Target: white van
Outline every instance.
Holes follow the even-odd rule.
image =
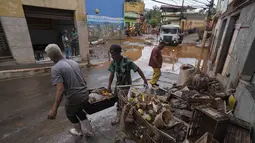
[[[174,25],[170,24],[168,25],[162,25],[160,29],[160,33],[159,40],[161,40],[168,44],[169,45],[177,45],[181,43],[182,43],[183,37],[182,33],[181,32],[180,26],[178,25]]]

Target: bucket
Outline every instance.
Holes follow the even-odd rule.
[[[181,66],[177,82],[177,85],[181,85],[180,86],[184,85],[187,80],[190,76],[191,75],[195,72],[195,67],[189,64],[185,64]]]
[[[156,116],[155,118],[154,125],[159,129],[163,129],[167,127],[168,127],[168,125],[172,119],[173,117],[171,111],[167,110],[164,111]]]

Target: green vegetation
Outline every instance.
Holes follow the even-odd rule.
[[[161,14],[160,7],[154,6],[153,9],[145,9],[145,13],[144,16],[148,21],[148,23],[152,25],[153,29],[154,28],[159,25],[160,25],[161,19]]]

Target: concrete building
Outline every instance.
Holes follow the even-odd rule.
[[[220,18],[214,31],[215,35],[211,49],[211,54],[210,59],[212,63],[210,69],[215,75],[223,84],[226,90],[232,88],[236,89],[235,97],[237,100],[237,104],[234,113],[234,115],[240,118],[253,124],[253,127],[255,127],[255,88],[254,84],[255,78],[255,67],[254,65],[255,57],[255,2],[252,0],[232,0],[230,1],[226,0],[222,2],[222,7],[218,10],[221,14]]]
[[[113,39],[118,39],[121,35],[121,31],[123,30],[124,24],[124,0],[113,0],[109,1],[103,0],[86,0],[86,11],[87,15],[89,36],[90,40],[93,40],[96,36],[96,38]]]
[[[47,44],[52,43],[57,43],[62,49],[61,34],[64,29],[67,29],[70,33],[72,27],[76,27],[79,37],[79,45],[80,53],[82,60],[86,60],[89,52],[88,41],[87,29],[87,25],[85,21],[86,17],[85,12],[85,4],[84,0],[16,0],[4,0],[0,2],[0,59],[4,59],[9,58],[14,60],[18,64],[28,64],[35,63],[35,53],[44,49]]]
[[[184,32],[185,31],[196,29],[203,29],[204,27],[205,22],[204,21],[206,15],[204,14],[199,14],[199,13],[194,11],[195,9],[195,8],[184,6],[182,9],[182,6],[172,5],[162,5],[161,8],[162,13],[161,15],[162,19],[162,23],[167,24],[171,24],[180,25],[180,26]],[[183,12],[183,16],[181,19],[181,12]]]
[[[140,19],[140,15],[143,14],[145,6],[144,2],[136,2],[130,1],[132,2],[125,2],[124,7],[124,17],[125,27],[130,27],[135,26],[135,24],[140,22],[139,19]]]

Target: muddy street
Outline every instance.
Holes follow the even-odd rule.
[[[54,101],[55,93],[55,87],[51,87],[50,76],[48,75],[39,76],[30,78],[12,80],[2,81],[0,83],[1,94],[0,98],[1,102],[0,109],[0,124],[1,128],[0,135],[0,142],[12,143],[17,142],[31,143],[32,142],[43,142],[41,143],[50,142],[73,142],[74,139],[70,136],[68,132],[71,126],[65,115],[64,107],[63,103],[59,108],[58,112],[57,119],[52,121],[47,119],[47,115]],[[83,71],[89,87],[107,86],[108,76],[107,71],[100,70],[87,69]],[[101,128],[103,127],[94,126],[95,130],[99,130],[99,133],[107,132],[107,129]],[[108,125],[106,120],[105,125],[110,126],[110,120]],[[109,120],[115,115],[110,115]],[[92,122],[98,122],[96,121],[92,119]],[[111,113],[115,114],[115,112]],[[108,110],[111,111],[112,109]]]
[[[196,46],[195,40],[193,39],[196,39],[196,34],[192,34],[194,35],[188,36],[183,41],[188,43],[183,43],[177,46],[167,46],[162,50],[163,60],[163,64],[162,71],[165,72],[170,72],[175,74],[179,74],[179,69],[182,64],[190,64],[196,66],[197,62],[200,57],[201,47]],[[152,71],[152,70],[148,65],[152,49],[157,45],[156,37],[149,35],[151,36],[138,37],[140,38],[134,37],[130,37],[124,40],[120,40],[116,43],[121,45],[123,49],[123,55],[134,61],[138,66],[147,71]],[[115,41],[110,40],[106,43],[108,44],[98,45],[97,47],[93,49],[95,53],[99,54],[104,55],[105,59],[100,61],[104,61],[105,63],[98,66],[96,67],[99,68],[108,68],[110,62],[109,61],[109,57],[108,52],[109,48]],[[204,52],[203,57],[207,56],[207,50],[204,50]]]
[[[116,127],[110,124],[116,114],[116,107],[112,107],[89,116],[96,136],[87,141],[83,138],[72,137],[69,133],[71,126],[65,115],[64,105],[62,104],[58,111],[57,119],[52,121],[47,120],[47,115],[53,104],[55,95],[55,87],[51,87],[50,76],[48,75],[43,75],[29,78],[0,81],[0,88],[1,92],[0,101],[0,125],[2,130],[0,132],[0,142],[7,143],[20,142],[29,143],[33,142],[46,143],[50,143],[54,142],[59,143],[86,142],[98,143],[105,142],[113,143],[116,131]],[[201,49],[192,44],[185,43],[178,46],[168,46],[162,51],[164,59],[162,71],[163,73],[159,81],[160,87],[165,88],[170,87],[177,79],[177,75],[179,71],[179,67],[183,64],[188,63],[195,65]],[[151,79],[153,73],[151,68],[148,64],[151,52],[154,46],[150,45],[144,43],[145,38],[141,39],[128,38],[120,43],[123,48],[123,55],[133,60],[144,72],[147,80]],[[84,76],[88,84],[88,88],[107,87],[109,71],[107,70],[110,63],[107,56],[105,63],[93,67],[84,69]],[[132,77],[135,84],[138,84],[143,82],[137,73],[132,73]],[[109,47],[100,47],[103,45],[99,45],[98,49],[101,49],[103,54],[107,53]],[[112,45],[114,41],[110,42],[107,42],[107,46]],[[94,53],[99,53],[95,49]]]
[[[42,75],[40,76],[28,78],[0,81],[0,88],[1,92],[0,101],[1,101],[0,108],[0,124],[1,128],[0,135],[0,143],[13,143],[17,142],[28,143],[34,142],[43,143],[52,143],[54,142],[59,143],[88,142],[99,143],[106,142],[113,143],[116,131],[116,126],[111,126],[111,122],[114,118],[116,114],[116,107],[112,107],[89,116],[94,130],[97,135],[85,142],[86,139],[73,137],[69,134],[69,130],[72,126],[66,117],[63,102],[62,103],[58,110],[58,114],[56,120],[48,120],[47,115],[53,104],[55,95],[55,87],[51,87],[50,76],[48,75]],[[93,68],[89,69],[84,69],[84,76],[88,84],[88,88],[103,87],[107,87],[108,81],[108,76],[109,72],[105,69],[99,68]],[[177,79],[176,75],[168,73],[163,73],[159,83],[164,87],[168,87]],[[133,81],[138,84],[142,82],[138,74],[132,73]],[[152,72],[148,71],[144,72],[149,81],[152,75]]]

